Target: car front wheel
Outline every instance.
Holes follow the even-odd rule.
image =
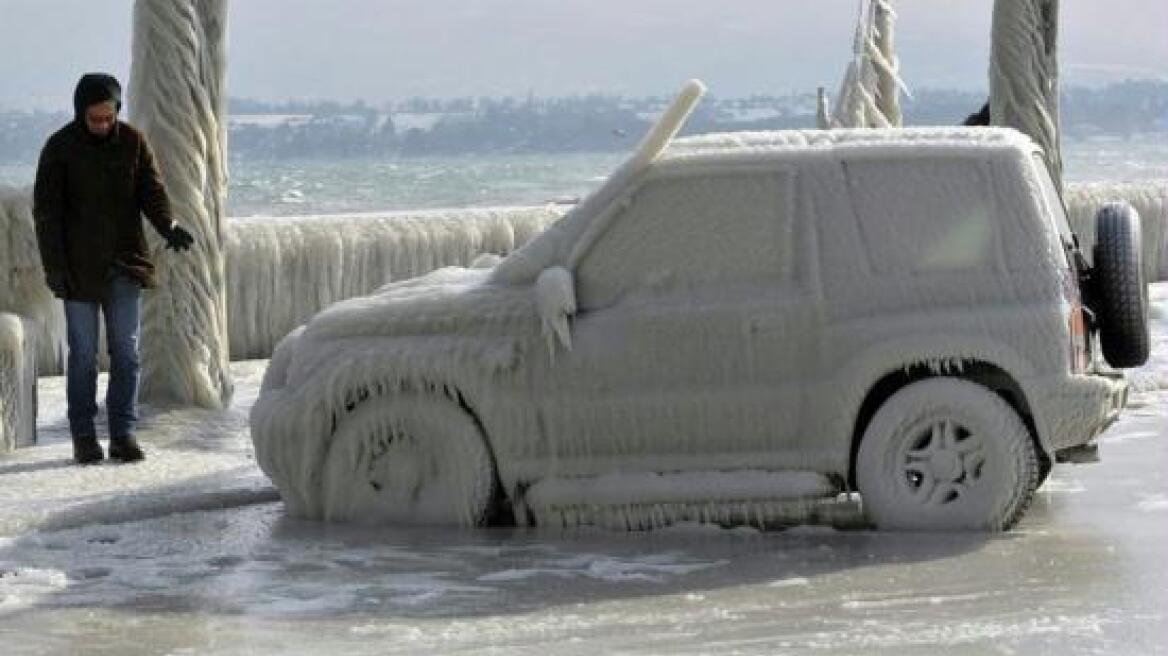
[[[321,480],[324,519],[374,524],[408,523],[474,526],[485,522],[496,491],[494,466],[478,423],[459,405],[444,396],[404,393],[367,399],[341,419],[327,453]]]
[[[982,385],[955,378],[932,378],[910,384],[890,397],[879,409],[863,434],[856,459],[856,478],[866,516],[880,529],[905,530],[966,530],[1005,531],[1014,525],[1024,513],[1038,484],[1040,470],[1035,445],[1024,422],[1006,401]]]

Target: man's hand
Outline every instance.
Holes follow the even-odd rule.
[[[189,250],[194,240],[191,234],[179,225],[175,224],[163,236],[167,243],[166,247],[172,249],[177,252]]]
[[[63,299],[67,298],[70,292],[67,276],[65,272],[57,271],[46,272],[45,279],[46,284],[55,297]]]

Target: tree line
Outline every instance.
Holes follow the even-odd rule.
[[[235,157],[270,159],[301,157],[419,156],[473,153],[596,152],[627,150],[671,99],[664,97],[631,98],[611,95],[589,95],[552,98],[413,98],[376,107],[365,102],[299,101],[277,103],[233,97],[228,108],[233,118],[229,128],[230,149]],[[1146,132],[1168,132],[1168,81],[1128,81],[1100,88],[1068,88],[1063,91],[1061,108],[1064,133],[1069,138],[1106,134],[1129,137]],[[815,97],[811,94],[780,96],[757,95],[730,99],[711,98],[701,104],[686,128],[687,132],[814,128]],[[0,112],[0,163],[33,163],[47,136],[70,118],[68,114],[44,112]],[[957,125],[985,101],[984,93],[923,89],[902,101],[907,125]]]

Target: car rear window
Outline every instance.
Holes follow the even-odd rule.
[[[995,197],[989,176],[978,161],[964,158],[865,158],[844,161],[849,190],[872,270],[880,274],[906,274],[940,271],[961,271],[981,268],[995,260],[997,244],[995,213]]]

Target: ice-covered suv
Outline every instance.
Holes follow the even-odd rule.
[[[687,519],[765,523],[849,490],[858,490],[866,516],[880,528],[1005,530],[1020,518],[1042,478],[1059,455],[1081,454],[1124,407],[1127,388],[1119,374],[1104,375],[1095,342],[1115,367],[1137,366],[1147,357],[1146,293],[1139,261],[1139,220],[1127,205],[1101,210],[1094,269],[1085,268],[1053,183],[1033,142],[1006,129],[930,129],[735,133],[671,139],[701,90],[691,85],[624,167],[550,229],[494,266],[445,269],[336,304],[284,339],[273,356],[250,420],[258,458],[293,514],[330,519],[480,523],[509,516],[520,522],[572,522],[599,515],[633,527]]]

